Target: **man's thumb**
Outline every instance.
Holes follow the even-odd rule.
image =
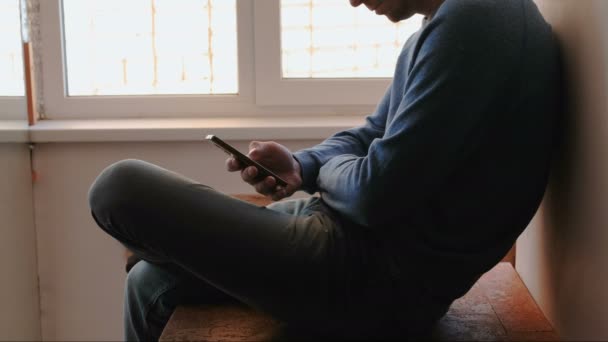
[[[259,158],[263,152],[264,148],[264,143],[257,141],[252,141],[249,145],[249,156],[254,159]]]

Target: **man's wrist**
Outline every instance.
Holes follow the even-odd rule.
[[[296,159],[299,164],[300,170],[301,183],[300,189],[308,193],[312,194],[318,191],[316,185],[318,173],[318,168],[317,164],[315,160],[312,156],[308,150],[302,150],[297,152],[293,153],[294,158]]]
[[[303,180],[302,167],[300,163],[296,157],[292,154],[292,160],[293,164],[294,174],[298,176],[299,184],[297,184],[297,189],[300,189],[303,183]]]

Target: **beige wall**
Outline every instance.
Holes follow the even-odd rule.
[[[608,54],[608,0],[536,0],[549,20],[553,23],[563,42],[574,100],[570,114],[571,122],[568,126],[568,150],[563,150],[542,208],[529,228],[518,241],[517,268],[536,299],[566,339],[608,339],[608,248],[608,211],[603,206],[608,203],[608,144],[608,74],[605,66]],[[125,276],[122,247],[96,227],[89,214],[86,197],[89,186],[99,172],[112,162],[126,158],[137,158],[156,163],[229,193],[251,191],[235,175],[226,173],[223,168],[224,155],[208,145],[193,143],[132,143],[38,144],[34,156],[34,165],[41,177],[34,187],[35,216],[37,229],[42,335],[45,340],[122,340],[122,294]],[[2,269],[9,272],[0,286],[1,303],[4,307],[0,314],[0,339],[37,339],[38,330],[34,243],[31,199],[25,190],[29,187],[27,150],[24,145],[0,145],[0,172],[5,176],[0,186],[0,216],[3,220],[0,248]],[[299,141],[286,143],[292,150],[315,143]],[[238,143],[240,150],[246,150],[246,143]]]
[[[27,144],[20,144],[2,143],[0,148],[0,268],[2,279],[0,283],[0,340],[24,340],[28,341],[40,339],[40,328],[38,290],[38,284],[36,270],[36,244],[35,237],[29,150]]]
[[[42,332],[44,340],[122,340],[122,299],[125,276],[123,254],[123,247],[97,228],[88,211],[87,194],[90,185],[103,168],[116,161],[127,158],[135,158],[145,160],[175,171],[228,193],[252,193],[251,189],[239,180],[238,175],[227,173],[224,169],[225,153],[205,142],[186,143],[93,143],[71,144],[38,144],[34,156],[34,167],[41,177],[34,188],[39,249],[39,266],[42,318]],[[283,142],[292,149],[298,149],[316,142]],[[242,151],[247,151],[247,142],[237,142],[236,146]]]
[[[564,51],[565,67],[570,102],[565,119],[565,134],[564,145],[559,152],[550,186],[541,209],[530,226],[518,241],[517,256],[517,269],[536,299],[564,338],[570,340],[608,340],[608,67],[608,0],[535,0],[559,36]]]

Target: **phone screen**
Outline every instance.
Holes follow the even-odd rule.
[[[259,163],[253,160],[216,136],[214,135],[207,135],[206,139],[213,143],[216,146],[222,149],[222,150],[236,159],[242,164],[246,166],[255,166],[258,170],[259,176],[262,177],[272,176],[276,179],[277,185],[286,186],[288,183],[273,172],[265,167]]]

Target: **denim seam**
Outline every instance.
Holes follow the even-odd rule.
[[[152,299],[148,304],[145,311],[144,317],[144,321],[147,326],[148,322],[148,318],[149,314],[154,306],[157,302],[160,297],[165,293],[170,290],[177,287],[177,282],[174,282],[170,284],[165,286],[158,290],[152,295]]]

